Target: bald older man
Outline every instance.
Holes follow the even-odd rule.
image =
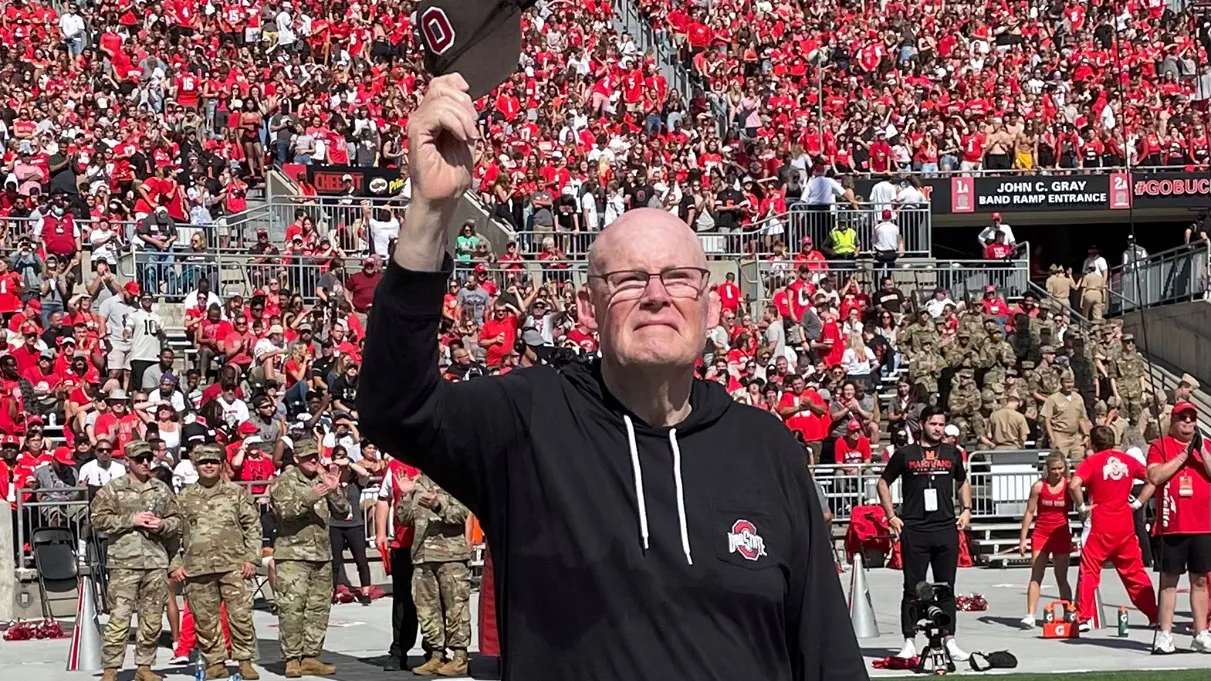
[[[444,293],[452,265],[445,238],[457,199],[470,184],[476,115],[461,76],[436,78],[409,124],[412,200],[392,262],[378,288],[369,321],[359,408],[363,432],[376,444],[420,468],[477,514],[486,532],[496,566],[504,678],[543,681],[710,679],[867,679],[839,585],[818,498],[796,441],[774,415],[733,402],[720,386],[695,379],[694,367],[719,307],[708,294],[709,270],[699,241],[686,225],[664,211],[639,209],[628,212],[600,234],[590,253],[588,286],[578,294],[579,321],[600,335],[601,359],[588,366],[536,367],[493,378],[448,384],[438,376],[436,343]]]

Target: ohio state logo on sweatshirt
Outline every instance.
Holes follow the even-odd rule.
[[[767,555],[763,538],[758,534],[755,526],[750,521],[743,519],[737,519],[728,534],[729,553],[738,553],[747,560],[756,561],[759,557]]]

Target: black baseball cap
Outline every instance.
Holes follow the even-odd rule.
[[[521,12],[535,4],[537,0],[423,0],[417,11],[417,23],[424,52],[424,66],[433,77],[458,72],[468,84],[470,97],[476,99],[486,94],[508,78],[517,68],[521,51]]]

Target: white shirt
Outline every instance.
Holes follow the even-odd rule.
[[[381,221],[371,218],[369,221],[369,230],[371,240],[375,254],[385,255],[389,253],[389,244],[391,240],[397,238],[400,230],[400,224],[393,214],[389,221]]]
[[[215,399],[223,409],[223,417],[224,422],[231,426],[237,426],[250,418],[249,410],[245,402],[237,397],[233,402],[229,403],[225,401],[222,395],[218,395]]]
[[[363,459],[360,448],[360,443],[349,434],[338,439],[332,430],[324,435],[321,443],[323,448],[330,449],[339,444],[344,447],[349,457],[350,461],[357,462]]]
[[[896,204],[903,207],[904,206],[925,205],[929,204],[928,198],[919,190],[915,187],[910,185],[900,191],[896,199]]]
[[[925,307],[931,316],[936,319],[942,315],[946,306],[949,305],[955,306],[954,302],[948,297],[944,297],[943,299],[932,298],[926,303]]]
[[[896,200],[898,193],[896,186],[891,182],[887,180],[882,180],[874,185],[871,189],[869,198],[876,215],[880,215],[882,210],[892,208]]]
[[[844,195],[844,189],[839,182],[829,176],[818,175],[810,178],[807,183],[804,192],[804,201],[810,205],[833,205],[836,198]]]
[[[883,221],[876,225],[874,229],[874,242],[872,246],[875,251],[897,251],[899,247],[899,229],[897,224],[891,221]]]
[[[81,34],[85,29],[85,22],[80,16],[74,13],[68,13],[61,16],[59,26],[65,38],[70,40]]]
[[[1099,255],[1086,258],[1083,264],[1082,272],[1087,271],[1092,266],[1100,275],[1105,276],[1108,271],[1108,265],[1105,259]]]
[[[126,470],[123,464],[112,460],[107,468],[101,468],[95,459],[84,464],[79,470],[79,480],[82,485],[100,487],[113,480],[126,474]]]
[[[598,219],[597,206],[595,196],[591,193],[585,193],[581,198],[581,205],[585,220],[585,229],[593,231],[598,230]]]
[[[126,317],[126,327],[131,333],[131,347],[130,360],[155,361],[159,359],[162,345],[158,335],[164,327],[163,320],[158,313],[138,309]]]
[[[873,351],[868,348],[864,348],[865,351],[862,357],[852,349],[848,348],[844,351],[841,363],[848,375],[869,375],[871,370],[870,361],[876,359]]]
[[[998,229],[1004,233],[1006,238],[1006,243],[1012,246],[1016,244],[1016,240],[1011,227],[1008,224],[1002,223],[998,225],[988,225],[981,231],[978,237],[981,247],[984,247],[986,243],[990,243],[995,241],[995,237]]]
[[[199,478],[192,460],[186,459],[178,463],[174,469],[172,478],[175,489],[179,491],[186,486],[197,482]]]
[[[199,292],[195,290],[187,294],[184,300],[184,305],[186,309],[190,309],[198,307]],[[207,295],[205,307],[209,308],[210,305],[217,305],[222,307],[222,300],[211,290]]]

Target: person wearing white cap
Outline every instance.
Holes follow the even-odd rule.
[[[254,347],[253,356],[255,367],[252,371],[253,379],[260,382],[275,380],[281,381],[285,359],[288,354],[287,346],[284,337],[284,328],[278,324],[270,326],[265,337],[260,339]]]

